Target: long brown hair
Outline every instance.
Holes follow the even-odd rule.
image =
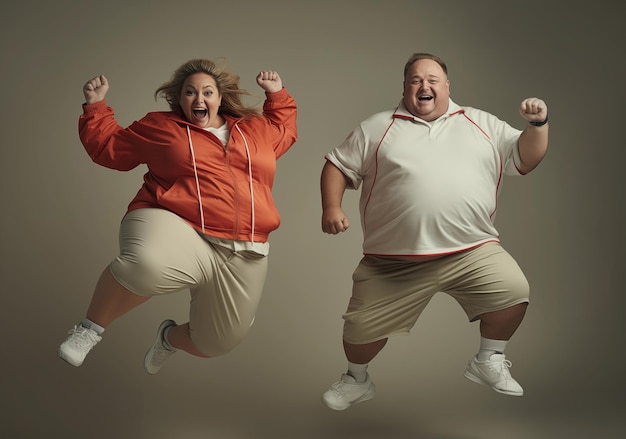
[[[254,107],[245,105],[242,101],[242,96],[253,96],[246,90],[240,88],[239,83],[240,77],[236,74],[227,71],[212,60],[206,59],[193,59],[186,62],[176,69],[170,80],[159,87],[155,92],[155,98],[162,97],[166,99],[172,111],[181,113],[181,108],[179,103],[183,85],[188,76],[197,73],[205,73],[212,76],[215,80],[219,92],[222,98],[221,104],[218,113],[231,116],[236,118],[254,116],[258,116],[261,112]]]

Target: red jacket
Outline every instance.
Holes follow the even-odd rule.
[[[236,240],[266,242],[270,232],[280,225],[280,217],[272,197],[272,190],[277,160],[297,141],[296,108],[295,100],[284,89],[275,93],[267,93],[262,116],[242,119],[225,116],[229,131],[229,139],[226,147],[211,133],[188,122],[175,112],[151,112],[125,129],[117,123],[112,108],[108,107],[105,101],[83,106],[83,113],[79,119],[79,136],[88,154],[96,164],[125,172],[145,163],[149,171],[144,175],[144,183],[128,207],[129,211],[141,208],[161,208],[173,212],[188,222],[197,230],[216,237]]]

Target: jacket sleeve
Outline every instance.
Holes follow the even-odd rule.
[[[142,138],[133,131],[132,126],[126,129],[117,124],[112,108],[103,100],[94,104],[83,104],[83,113],[79,118],[79,137],[87,153],[95,163],[108,168],[123,171],[128,171],[145,162],[142,158],[145,143]]]
[[[266,93],[266,99],[263,106],[263,113],[275,130],[274,150],[277,158],[283,155],[297,140],[297,107],[294,98],[284,89],[274,93]]]

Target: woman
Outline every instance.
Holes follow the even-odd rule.
[[[120,253],[103,272],[97,284],[84,320],[69,331],[69,336],[60,346],[58,355],[73,366],[80,366],[91,349],[100,341],[105,328],[113,321],[154,296],[189,289],[191,294],[189,322],[179,325],[168,319],[159,325],[156,341],[146,354],[144,363],[147,373],[155,374],[169,356],[179,349],[199,357],[215,357],[231,351],[244,337],[252,324],[262,291],[267,269],[268,235],[279,226],[280,218],[272,197],[272,188],[277,159],[295,143],[297,136],[295,101],[284,88],[277,71],[261,71],[255,79],[266,95],[262,113],[242,103],[242,96],[250,94],[239,87],[239,77],[222,69],[211,60],[193,59],[178,67],[170,80],[156,90],[155,97],[165,97],[172,111],[153,112],[126,128],[119,126],[104,99],[110,85],[102,74],[90,80],[82,87],[86,102],[79,120],[79,136],[86,150],[95,163],[121,171],[130,170],[141,164],[148,165],[143,185],[130,203],[119,232]]]

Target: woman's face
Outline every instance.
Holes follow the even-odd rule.
[[[205,73],[195,73],[187,77],[182,87],[179,104],[188,121],[202,128],[206,128],[211,127],[216,128],[224,124],[224,119],[218,114],[218,110],[221,104],[221,96],[218,90],[214,77]]]

